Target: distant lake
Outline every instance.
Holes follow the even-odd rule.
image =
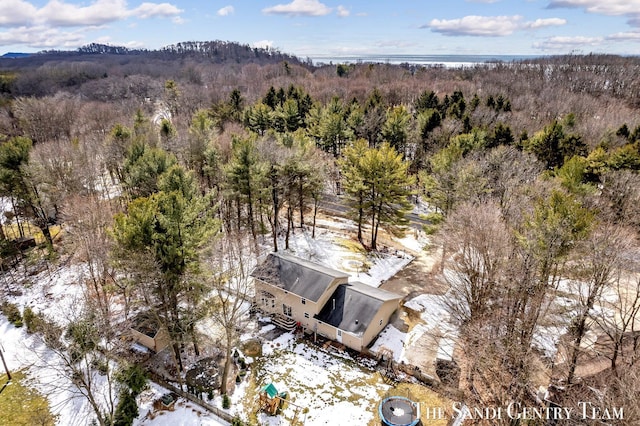
[[[440,65],[448,67],[471,66],[477,64],[496,62],[508,62],[539,58],[543,55],[412,55],[408,54],[388,55],[380,55],[371,54],[367,55],[346,55],[342,56],[332,55],[308,55],[315,65],[323,64],[356,63],[382,63],[397,64],[406,63],[420,65]]]

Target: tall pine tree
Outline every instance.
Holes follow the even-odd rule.
[[[395,235],[401,234],[404,226],[408,224],[406,214],[411,208],[408,198],[412,193],[411,187],[414,183],[414,178],[408,174],[409,163],[402,160],[402,155],[387,143],[383,143],[379,148],[367,148],[365,140],[360,140],[345,149],[345,157],[341,160],[340,164],[344,179],[344,188],[349,197],[349,201],[352,211],[352,215],[358,223],[358,239],[362,243],[362,227],[367,219],[370,223],[371,238],[369,249],[377,250],[377,242],[379,227],[383,226],[387,231]]]

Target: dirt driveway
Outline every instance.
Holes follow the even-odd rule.
[[[382,283],[380,288],[402,295],[407,300],[424,293],[441,295],[446,293],[449,287],[438,278],[441,252],[439,249],[416,251],[401,247],[396,244],[396,247],[410,253],[415,258],[408,265],[388,280]]]

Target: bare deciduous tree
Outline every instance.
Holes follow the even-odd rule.
[[[225,358],[221,381],[221,394],[227,393],[227,385],[232,364],[232,350],[237,343],[242,326],[243,319],[248,315],[250,307],[250,296],[252,289],[250,283],[251,259],[255,257],[255,253],[251,253],[249,248],[245,247],[243,242],[249,239],[241,234],[228,233],[215,241],[212,248],[215,253],[211,259],[210,267],[212,268],[212,295],[208,303],[210,308],[209,313],[214,322],[223,329],[225,340]]]
[[[571,345],[568,365],[567,382],[572,383],[580,353],[582,340],[588,330],[588,318],[597,303],[602,304],[603,293],[610,288],[626,267],[633,243],[633,234],[626,229],[606,223],[597,227],[588,238],[581,242],[576,254],[575,268],[576,278],[574,289],[577,299],[577,307],[570,329]]]

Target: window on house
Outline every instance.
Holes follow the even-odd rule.
[[[286,316],[291,317],[292,315],[292,311],[291,306],[289,306],[285,304],[282,305],[283,309],[283,314]]]
[[[305,311],[304,316],[305,318],[309,318],[309,314],[306,312]]]
[[[306,304],[306,299],[305,298],[301,298],[301,302],[303,305]]]
[[[379,325],[382,326],[383,322],[382,318],[381,320],[380,318]]]
[[[273,298],[266,297],[262,297],[261,300],[262,305],[266,307],[272,306],[271,307],[271,308],[275,308],[275,299]]]

